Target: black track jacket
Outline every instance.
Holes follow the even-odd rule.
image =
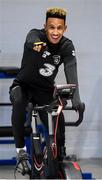
[[[38,30],[40,29],[32,29],[27,35],[26,40],[24,45],[24,49],[20,71],[17,76],[13,83],[13,87],[18,84],[22,85],[26,85],[26,87],[28,87],[32,88],[36,86],[36,87],[47,90],[53,87],[55,78],[56,76],[60,65],[63,63],[64,67],[64,70],[67,83],[73,83],[77,84],[77,88],[73,98],[72,102],[74,106],[78,105],[80,103],[80,99],[78,86],[77,71],[77,65],[74,46],[71,40],[63,36],[58,44],[56,45],[51,44],[48,40],[46,36],[44,29]],[[42,41],[46,43],[46,49],[42,50],[41,52],[37,52],[33,50],[34,42],[39,42]]]

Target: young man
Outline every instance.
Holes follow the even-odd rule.
[[[67,83],[73,83],[77,84],[77,88],[72,101],[72,105],[76,107],[76,108],[81,106],[81,102],[79,94],[78,86],[77,73],[77,64],[75,54],[75,50],[72,41],[65,37],[63,35],[67,28],[66,23],[66,11],[61,8],[49,8],[46,13],[46,21],[43,29],[39,30],[37,29],[32,29],[28,34],[24,46],[24,50],[21,67],[20,71],[17,76],[10,88],[10,98],[13,106],[12,115],[12,123],[13,131],[17,153],[17,161],[18,165],[21,169],[21,173],[29,173],[30,167],[28,161],[29,160],[24,140],[24,132],[25,114],[25,110],[28,102],[32,100],[34,104],[42,105],[51,103],[53,99],[54,81],[58,71],[60,65],[63,63],[64,67],[65,76],[66,76]],[[59,134],[57,142],[58,142],[58,147],[63,156],[65,153],[64,142],[65,144],[65,137],[64,117],[62,113],[60,116],[61,120],[59,126]],[[40,115],[40,117],[47,129],[47,114],[43,111]]]

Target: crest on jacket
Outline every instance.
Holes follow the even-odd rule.
[[[54,61],[55,66],[56,65],[60,63],[60,57],[61,59],[60,55],[53,55],[52,57]]]

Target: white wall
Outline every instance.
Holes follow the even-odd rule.
[[[0,65],[9,66],[15,65],[20,66],[21,59],[23,50],[23,46],[27,32],[31,29],[36,27],[37,28],[43,27],[45,15],[46,8],[55,6],[67,8],[68,12],[67,22],[68,26],[68,30],[66,33],[67,36],[72,39],[76,49],[77,58],[78,62],[78,73],[80,88],[80,92],[82,101],[84,101],[86,105],[86,109],[83,123],[77,128],[66,128],[67,142],[66,140],[67,148],[67,153],[76,153],[80,157],[102,157],[102,140],[102,99],[101,95],[102,89],[102,59],[102,20],[101,21],[102,14],[102,0],[39,0],[0,0]],[[11,84],[12,80],[0,80],[0,101],[9,101],[8,90],[9,85]],[[10,124],[10,120],[11,110],[6,110],[0,107],[0,124]],[[57,81],[59,83],[63,83],[65,80],[64,75],[62,71],[63,67],[61,67]],[[65,113],[66,119],[69,113]]]

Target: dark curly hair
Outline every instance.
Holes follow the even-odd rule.
[[[66,21],[66,17],[67,11],[65,9],[61,8],[53,7],[55,8],[51,8],[47,9],[46,14],[46,22],[48,18],[51,17],[57,18],[64,19],[64,21]]]

